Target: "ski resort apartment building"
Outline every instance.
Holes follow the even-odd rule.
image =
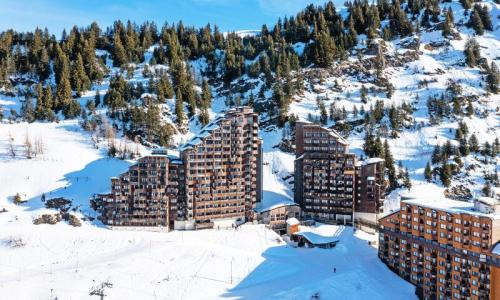
[[[258,116],[250,107],[240,107],[231,109],[220,115],[202,129],[200,133],[179,148],[179,156],[169,155],[166,150],[160,149],[147,156],[143,157],[118,178],[111,178],[111,193],[98,195],[91,200],[94,207],[100,214],[100,218],[104,224],[111,226],[130,227],[145,226],[169,229],[190,229],[211,228],[219,226],[233,226],[252,218],[254,209],[261,202],[262,192],[262,143],[258,136]]]
[[[352,222],[352,220],[360,220],[375,226],[377,222],[377,218],[383,208],[384,190],[384,161],[378,157],[358,162],[356,157],[353,153],[349,153],[348,142],[334,130],[317,124],[298,122],[296,126],[295,142],[296,148],[295,170],[294,179],[295,185],[294,196],[295,202],[299,204],[305,216],[325,222]]]
[[[500,202],[492,198],[483,198],[468,202],[445,199],[434,200],[413,198],[401,200],[401,209],[380,219],[379,246],[378,255],[387,266],[404,279],[416,285],[416,291],[421,299],[500,299]]]

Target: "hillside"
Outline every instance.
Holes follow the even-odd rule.
[[[109,178],[120,174],[139,157],[162,145],[173,150],[196,133],[209,120],[228,107],[243,104],[253,106],[260,115],[260,134],[264,143],[264,206],[293,200],[293,130],[296,120],[307,120],[333,127],[348,139],[351,151],[362,157],[382,156],[395,164],[386,163],[388,191],[385,211],[399,208],[399,195],[407,190],[432,197],[437,193],[468,202],[476,195],[499,193],[500,149],[500,106],[498,65],[500,58],[499,4],[492,1],[379,1],[378,5],[358,1],[337,12],[331,3],[321,7],[310,6],[296,16],[279,21],[274,28],[221,34],[215,26],[197,29],[179,24],[160,27],[153,23],[138,24],[118,22],[103,31],[95,24],[64,33],[61,40],[39,29],[31,33],[0,32],[0,265],[8,270],[0,275],[0,291],[26,298],[35,295],[46,298],[86,298],[93,287],[109,281],[114,287],[104,289],[111,298],[120,299],[131,294],[153,298],[174,293],[188,299],[224,297],[257,299],[263,296],[286,299],[307,298],[317,292],[323,295],[350,295],[354,298],[370,295],[376,298],[412,297],[412,287],[394,275],[377,260],[376,251],[364,242],[375,238],[344,229],[345,247],[331,251],[289,249],[274,233],[259,226],[245,226],[243,232],[221,231],[159,234],[110,232],[93,219],[96,213],[88,206],[91,195],[109,191]],[[34,225],[32,221],[42,214],[55,212],[40,200],[61,197],[71,200],[70,211],[84,223],[79,229],[62,222],[56,225]],[[350,270],[335,279],[319,262],[323,259]],[[228,282],[227,265],[235,258],[234,282]],[[195,285],[206,286],[206,291],[194,289]],[[77,281],[74,291],[66,288]],[[208,274],[221,267],[220,274]]]

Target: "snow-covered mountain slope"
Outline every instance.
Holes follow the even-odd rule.
[[[67,120],[56,123],[37,122],[31,123],[7,121],[12,110],[20,112],[22,96],[0,95],[0,104],[4,109],[5,118],[0,123],[0,294],[20,299],[42,298],[87,299],[92,291],[98,294],[101,286],[108,298],[185,299],[239,298],[250,299],[306,299],[318,292],[322,299],[347,298],[412,299],[413,288],[377,261],[376,250],[365,243],[374,237],[344,229],[340,245],[331,251],[289,248],[272,232],[258,225],[246,225],[238,231],[214,231],[158,233],[109,231],[90,219],[96,215],[89,207],[89,196],[109,190],[109,177],[120,175],[134,160],[107,157],[110,143],[139,155],[147,154],[154,145],[143,145],[127,140],[118,129],[115,136],[106,133],[106,125],[94,133],[83,131],[78,120]],[[443,38],[440,30],[423,31],[411,37],[382,42],[385,65],[378,76],[373,65],[374,54],[365,36],[359,36],[357,49],[345,60],[325,69],[306,67],[291,73],[293,80],[303,80],[304,90],[294,96],[288,112],[302,120],[319,118],[318,99],[328,108],[333,104],[339,110],[346,108],[346,121],[353,126],[348,137],[351,151],[361,156],[366,132],[363,116],[354,114],[354,108],[368,112],[381,100],[386,109],[404,104],[412,108],[396,136],[385,135],[395,160],[408,168],[414,193],[431,197],[437,194],[480,194],[485,182],[485,175],[500,171],[500,157],[494,158],[475,152],[461,158],[463,164],[452,178],[450,189],[443,186],[437,173],[431,184],[424,179],[424,169],[436,145],[450,140],[452,145],[458,145],[455,135],[460,122],[467,124],[469,137],[474,133],[480,145],[500,137],[500,95],[486,92],[484,71],[466,66],[463,51],[467,40],[474,35],[473,30],[463,25],[469,20],[458,1],[441,4],[441,9],[453,6],[456,39]],[[290,140],[290,127],[278,128],[266,113],[261,113],[261,134],[264,144],[264,206],[293,201],[293,154],[282,150],[282,139]],[[427,99],[446,93],[451,80],[461,86],[460,97],[471,97],[473,114],[453,115],[431,123],[435,115],[428,110]],[[83,227],[75,228],[63,222],[53,225],[34,225],[32,220],[44,213],[54,213],[41,202],[42,194],[48,199],[62,197],[72,200],[72,213],[84,219]],[[482,1],[489,8],[494,30],[476,37],[482,56],[490,63],[500,63],[499,5],[491,1]],[[265,81],[264,75],[254,79],[245,75],[231,83],[232,92],[241,94],[243,105],[250,95],[258,95]],[[156,45],[145,52],[145,63],[135,65],[129,81],[147,84],[144,68],[168,70],[168,65],[148,65]],[[209,114],[212,118],[226,107],[228,88],[218,83],[211,86],[213,99]],[[78,100],[83,105],[99,91],[103,96],[109,88],[110,76],[122,70],[113,67],[108,57],[107,65],[112,72]],[[175,145],[181,144],[201,129],[197,116],[188,122],[186,132],[177,131],[173,139]],[[175,127],[175,100],[171,98],[161,105],[163,121]],[[197,83],[197,91],[208,63],[202,58],[189,63]],[[385,211],[397,209],[403,189],[396,189],[386,198]],[[390,120],[386,114],[374,127],[383,132],[384,125],[390,130]],[[263,103],[272,102],[272,90],[265,89]],[[108,124],[114,123],[102,108],[98,113]],[[301,55],[306,44],[298,43],[292,46]],[[26,157],[27,139],[32,147],[31,160]],[[12,203],[16,194],[26,202],[19,205]],[[387,82],[394,87],[391,98],[386,93]],[[369,92],[365,104],[362,100],[362,86]],[[326,126],[338,126],[338,122],[328,119]],[[105,50],[98,50],[98,55],[106,54]],[[334,265],[339,272],[332,275]],[[256,32],[241,32],[246,35]]]

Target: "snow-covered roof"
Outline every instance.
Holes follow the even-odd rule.
[[[500,255],[500,242],[497,242],[492,251],[493,254]]]
[[[476,199],[478,200],[478,201],[488,205],[494,205],[499,204],[499,201],[494,198],[490,197],[480,197]]]
[[[300,224],[299,220],[296,218],[290,218],[286,220],[287,225],[292,226]]]
[[[299,122],[305,125],[317,126],[323,129],[328,132],[330,136],[335,137],[340,142],[345,145],[347,145],[349,144],[347,140],[340,135],[335,129],[324,126],[321,126],[315,123],[313,123],[307,120],[302,120]]]
[[[345,145],[349,144],[348,143],[348,141],[341,136],[337,131],[331,128],[323,127],[322,127],[323,129],[328,130],[328,131],[330,135],[331,136],[337,139],[338,139],[338,141]]]
[[[203,139],[211,135],[212,132],[220,127],[219,123],[223,120],[223,115],[218,115],[218,116],[204,127],[203,127],[201,131],[193,137],[187,142],[179,147],[179,150],[182,151],[189,149],[202,143]]]
[[[338,242],[340,240],[340,236],[342,232],[344,227],[340,226],[322,224],[318,226],[299,226],[299,232],[293,234],[302,236],[310,242],[315,245],[320,245],[334,243]]]
[[[384,159],[377,157],[373,157],[375,158],[370,158],[363,161],[362,162],[363,165],[367,165],[381,162],[384,162]]]
[[[414,205],[444,211],[451,213],[461,213],[492,218],[493,219],[500,219],[500,212],[487,213],[476,210],[473,202],[463,201],[454,200],[443,197],[445,196],[438,197],[431,198],[415,198],[402,201],[407,204]]]
[[[335,243],[339,241],[339,239],[335,237],[331,237],[323,236],[317,234],[313,232],[298,232],[293,234],[302,236],[310,242],[311,244],[316,245],[322,245],[326,244]]]
[[[256,209],[255,211],[260,212],[260,213],[272,210],[278,208],[288,206],[298,206],[298,204],[294,202],[290,201],[286,201],[288,202],[282,202],[278,203],[268,206]]]

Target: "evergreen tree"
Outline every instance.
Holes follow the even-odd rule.
[[[434,149],[432,155],[431,159],[432,163],[432,164],[436,164],[441,161],[442,156],[441,152],[441,148],[439,144],[437,144]]]
[[[451,35],[453,32],[452,33],[452,29],[454,22],[453,15],[451,7],[449,7],[448,11],[447,9],[445,20],[443,24],[442,35],[446,37],[447,36]]]
[[[388,177],[390,188],[392,190],[396,188],[397,188],[396,169],[395,170],[394,160],[388,143],[387,138],[384,142],[384,163],[385,167]]]
[[[477,138],[475,134],[474,133],[470,136],[469,141],[470,151],[475,152],[479,151],[479,143]]]
[[[372,157],[372,151],[374,143],[374,140],[372,132],[370,129],[368,129],[365,135],[365,140],[363,146],[363,150],[367,156],[368,157]]]
[[[184,106],[182,96],[180,89],[177,89],[176,95],[175,108],[175,112],[177,123],[178,125],[183,126],[186,118],[184,112]]]
[[[113,44],[113,49],[112,53],[113,57],[113,64],[115,67],[119,67],[123,65],[128,62],[127,55],[127,54],[121,40],[119,32],[114,33]]]
[[[35,111],[35,115],[36,119],[40,120],[44,120],[45,118],[45,111],[46,109],[44,101],[44,93],[42,85],[39,83],[36,87],[37,100],[36,102]]]
[[[363,85],[362,84],[360,91],[361,102],[363,103],[367,103],[367,98],[368,92],[367,88]]]
[[[318,108],[320,112],[320,120],[321,124],[326,125],[328,120],[328,114],[325,105],[323,101],[318,101]]]
[[[467,116],[469,116],[469,117],[473,115],[474,115],[474,108],[471,100],[469,98],[467,108],[466,107],[467,112]]]
[[[464,53],[466,57],[466,62],[469,67],[473,67],[477,65],[480,58],[481,57],[480,52],[480,47],[476,40],[473,38],[467,41],[465,45]]]
[[[91,85],[90,79],[88,77],[85,71],[83,60],[82,56],[78,52],[76,61],[73,63],[71,71],[71,81],[73,89],[80,95],[83,92],[90,89]]]
[[[440,177],[441,181],[445,187],[449,187],[451,183],[451,175],[452,177],[451,171],[451,167],[448,163],[444,162],[443,163],[441,168]]]
[[[489,181],[486,181],[485,184],[482,189],[482,192],[485,197],[490,197],[491,195],[491,185]]]
[[[431,182],[432,180],[432,170],[429,162],[427,162],[424,172],[424,176],[427,181],[427,182]]]
[[[96,90],[95,97],[94,96],[94,101],[96,108],[99,107],[100,103],[101,103],[101,99],[100,92],[99,90]]]
[[[466,138],[462,138],[459,142],[459,150],[462,156],[466,156],[470,154],[470,148]]]
[[[373,157],[384,157],[384,147],[381,141],[380,136],[377,136],[373,145],[372,154]]]
[[[407,188],[408,190],[411,189],[412,183],[411,185],[411,180],[409,174],[409,172],[407,168],[406,167],[404,171],[403,182],[403,186]]]
[[[32,100],[30,97],[26,97],[22,104],[21,109],[21,115],[23,118],[23,120],[29,123],[34,122],[35,120],[35,111]]]
[[[479,13],[477,9],[474,9],[471,15],[469,22],[470,26],[475,30],[476,34],[481,35],[485,34],[484,33],[484,26]]]
[[[499,70],[497,66],[494,61],[491,62],[491,66],[487,71],[487,78],[486,76],[487,89],[492,93],[497,94],[499,91],[500,75]]]
[[[201,97],[202,107],[205,108],[211,107],[212,100],[212,96],[210,87],[207,81],[205,80],[203,80],[202,87],[202,92]]]
[[[472,6],[472,1],[470,0],[459,0],[465,10],[467,10],[471,8]]]

